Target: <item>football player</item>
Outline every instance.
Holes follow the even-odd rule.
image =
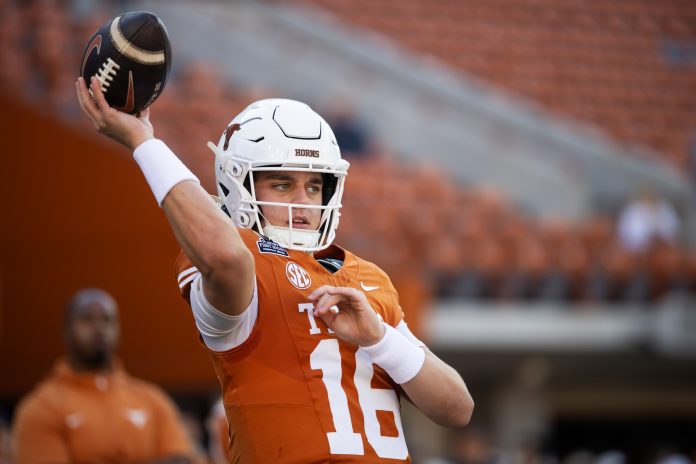
[[[175,404],[158,386],[131,376],[123,367],[116,354],[120,330],[117,303],[111,295],[101,289],[90,288],[78,291],[67,304],[64,318],[63,333],[66,355],[57,361],[53,370],[33,391],[25,396],[17,407],[13,424],[15,457],[18,464],[51,463],[55,464],[92,463],[194,464],[195,452]]]
[[[110,109],[95,81],[91,82],[92,99],[84,81],[79,79],[75,86],[82,109],[98,130],[131,150],[183,250],[175,266],[181,292],[191,306],[201,339],[210,355],[222,387],[223,401],[230,428],[230,454],[232,462],[323,462],[410,462],[400,419],[399,396],[404,395],[433,421],[445,426],[464,426],[471,417],[474,403],[460,375],[429,351],[407,328],[393,284],[380,268],[331,243],[338,227],[344,183],[349,165],[341,156],[330,126],[304,103],[280,99],[261,100],[248,106],[227,126],[217,145],[208,144],[214,152],[218,200],[214,202],[187,168],[162,141],[154,138],[148,110],[135,117]]]

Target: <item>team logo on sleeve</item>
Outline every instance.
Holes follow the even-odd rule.
[[[309,274],[306,270],[296,263],[291,261],[287,263],[286,268],[286,275],[291,284],[295,287],[299,289],[307,289],[311,284],[311,279]]]
[[[257,246],[260,253],[267,253],[274,254],[287,257],[289,256],[287,250],[277,243],[267,239],[261,236],[257,242]]]

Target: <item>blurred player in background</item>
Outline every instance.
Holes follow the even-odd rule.
[[[205,424],[209,439],[208,444],[209,453],[211,464],[224,464],[228,462],[229,434],[230,436],[224,405],[221,396],[211,408]]]
[[[635,193],[633,198],[623,209],[618,219],[617,230],[620,245],[629,252],[640,253],[647,251],[657,242],[676,243],[680,237],[681,231],[681,222],[677,213],[672,205],[665,199],[660,197],[655,189],[644,187]]]
[[[15,415],[14,434],[17,464],[87,462],[91,463],[192,464],[192,446],[181,423],[176,407],[161,389],[127,374],[114,355],[119,336],[118,305],[109,294],[99,289],[86,289],[78,292],[66,306],[63,334],[67,357],[58,361],[51,375],[22,400]]]
[[[395,289],[383,270],[332,244],[335,235],[348,163],[343,160],[328,123],[306,105],[292,100],[264,100],[251,104],[228,125],[217,146],[209,144],[215,153],[219,204],[200,186],[198,180],[162,141],[156,140],[147,109],[136,118],[109,108],[95,78],[91,83],[92,99],[83,79],[77,79],[76,88],[81,107],[99,131],[131,149],[183,250],[176,269],[183,296],[189,301],[200,335],[211,357],[223,391],[223,402],[230,428],[230,456],[232,462],[385,462],[410,462],[400,419],[399,395],[405,394],[423,413],[443,426],[463,426],[469,422],[474,404],[459,374],[430,352],[406,327]]]

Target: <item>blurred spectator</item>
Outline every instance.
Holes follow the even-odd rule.
[[[332,106],[328,111],[327,121],[332,128],[338,144],[344,157],[349,159],[368,156],[370,149],[370,135],[365,125],[359,119],[356,115],[352,105],[348,98],[337,97],[333,102]]]
[[[67,305],[64,319],[63,336],[68,356],[58,361],[51,375],[22,400],[15,415],[14,427],[17,464],[82,462],[99,463],[113,462],[126,463],[146,463],[155,461],[159,464],[192,463],[192,447],[174,404],[158,387],[132,377],[125,372],[114,355],[119,336],[118,306],[109,294],[99,289],[86,289],[78,292]]]
[[[671,204],[657,195],[653,190],[643,188],[621,212],[618,223],[618,237],[623,248],[631,252],[642,252],[647,250],[655,240],[661,240],[672,243],[677,240],[680,230],[680,220]]]

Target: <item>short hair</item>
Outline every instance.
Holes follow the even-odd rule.
[[[64,326],[67,326],[72,319],[76,310],[85,305],[93,303],[101,303],[107,306],[112,306],[117,312],[118,308],[118,305],[116,301],[109,293],[102,289],[98,288],[85,288],[77,291],[68,301],[65,306],[64,315]]]

